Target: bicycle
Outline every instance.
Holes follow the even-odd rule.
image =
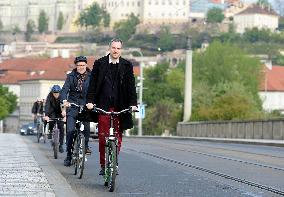
[[[75,131],[73,141],[73,145],[74,143],[71,159],[71,165],[74,165],[74,175],[76,175],[78,174],[79,179],[81,179],[83,175],[84,167],[86,159],[85,146],[85,137],[83,133],[84,129],[84,126],[83,121],[77,119],[76,122]],[[84,106],[78,105],[74,103],[70,103],[70,106],[74,106],[78,108],[79,108],[79,114],[81,114],[83,112],[84,108]],[[79,173],[78,171],[79,169]]]
[[[43,137],[44,143],[46,143],[47,135],[46,137],[45,127],[44,129],[43,115],[37,115],[36,119],[37,129],[37,140],[38,144],[40,142],[40,138]]]
[[[118,171],[118,140],[116,136],[116,132],[114,128],[114,117],[127,112],[132,112],[131,108],[125,109],[118,112],[109,111],[111,112],[109,112],[104,110],[100,108],[94,107],[94,111],[110,116],[110,123],[109,136],[106,137],[105,152],[105,172],[103,176],[104,180],[104,186],[108,186],[109,191],[112,192],[114,191],[115,187],[116,176]]]
[[[52,139],[51,141],[53,149],[54,154],[54,158],[56,159],[58,158],[59,146],[59,131],[60,133],[58,126],[58,121],[63,121],[63,118],[51,118],[50,117],[49,122],[54,121],[55,121],[54,128],[53,126],[52,133]]]

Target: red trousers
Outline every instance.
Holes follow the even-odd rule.
[[[100,159],[100,163],[101,167],[104,167],[105,163],[105,145],[106,139],[104,138],[109,136],[110,121],[110,117],[108,115],[104,115],[100,114],[98,120],[98,127],[99,145]],[[119,119],[120,118],[116,117],[114,119],[114,128],[116,132],[116,136],[118,140],[118,154],[119,152],[121,147],[122,139],[122,133],[120,129],[120,124]]]

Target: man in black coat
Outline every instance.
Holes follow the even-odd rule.
[[[34,124],[36,127],[37,121],[37,117],[39,116],[43,116],[43,103],[42,99],[38,98],[37,97],[37,101],[33,103],[32,110],[31,109],[32,113],[32,116],[34,120]]]
[[[133,65],[127,60],[121,57],[122,41],[119,39],[114,39],[110,42],[109,49],[109,54],[99,59],[94,62],[93,68],[87,95],[87,108],[92,109],[94,105],[107,111],[113,110],[118,111],[129,108],[131,106],[133,111],[137,110],[137,97],[136,93],[135,80],[133,72]],[[103,175],[105,162],[105,138],[108,134],[109,128],[109,117],[101,114],[98,117],[99,146],[101,170],[99,175]],[[119,132],[117,133],[118,143],[118,150],[120,150],[122,139],[122,132],[133,127],[132,115],[130,113],[126,113],[115,119],[115,130]]]
[[[87,66],[87,58],[83,56],[75,57],[74,63],[77,67],[69,74],[68,74],[62,89],[60,97],[62,102],[65,107],[67,107],[67,111],[62,113],[67,116],[67,129],[66,136],[67,156],[64,162],[64,166],[71,166],[71,157],[73,146],[73,138],[75,130],[76,122],[79,112],[79,108],[74,106],[70,105],[70,103],[74,103],[78,105],[86,105],[86,96],[90,78],[90,70]],[[85,143],[86,149],[86,154],[91,154],[91,150],[90,150],[88,145],[90,133],[90,122],[83,122],[84,126]]]

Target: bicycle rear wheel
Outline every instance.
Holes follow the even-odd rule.
[[[110,192],[113,192],[115,188],[116,179],[117,169],[117,147],[115,142],[114,141],[110,141],[109,144],[109,158],[108,158],[110,162],[109,163],[109,174],[110,172],[108,187]]]
[[[59,142],[59,129],[54,129],[53,132],[53,144],[54,158],[57,159],[58,157]]]
[[[37,124],[37,142],[39,143],[40,142],[40,138],[42,133],[41,126],[40,124]]]
[[[79,141],[78,146],[78,153],[77,164],[79,171],[79,179],[81,179],[83,175],[84,168],[85,158],[85,138],[83,134],[81,132],[78,137],[79,138],[78,143]]]

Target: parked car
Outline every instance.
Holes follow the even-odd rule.
[[[20,134],[23,135],[33,135],[37,134],[37,129],[33,122],[30,123],[24,124],[23,124],[20,129]]]
[[[98,123],[90,122],[90,137],[95,139],[98,138]]]

